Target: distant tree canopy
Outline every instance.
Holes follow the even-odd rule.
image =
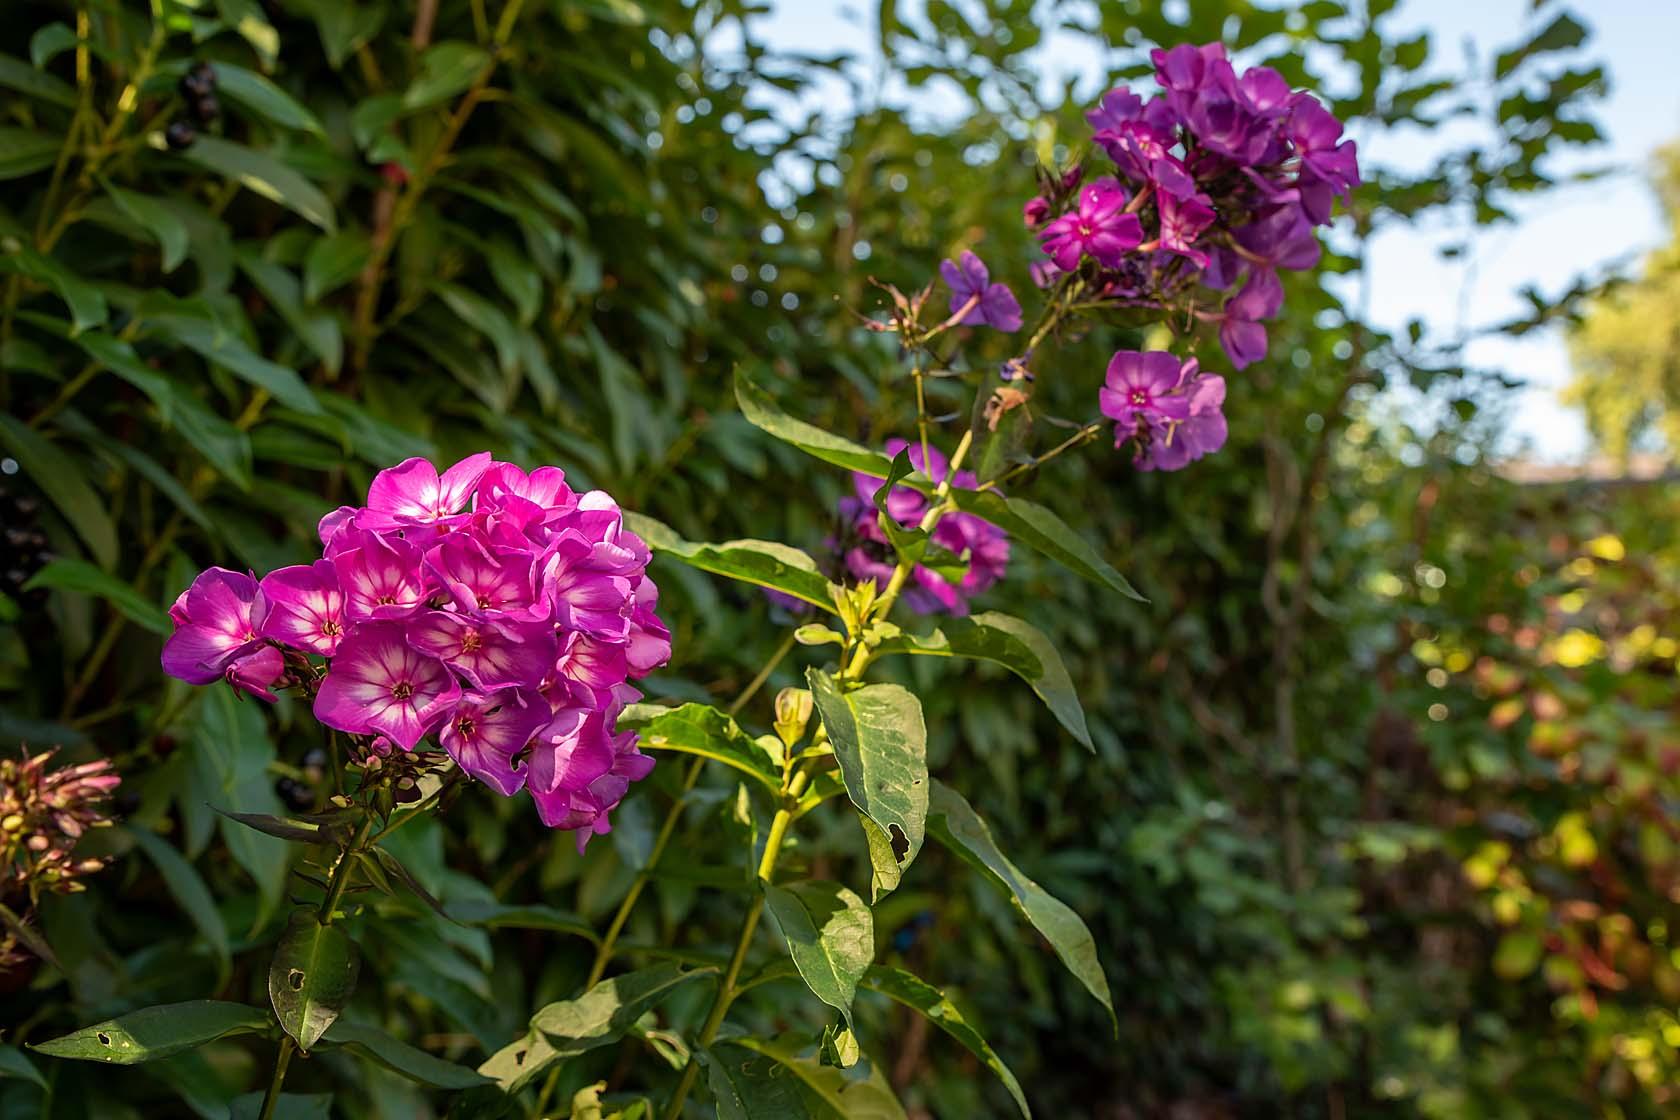
[[[1671,228],[1670,242],[1647,256],[1639,278],[1598,298],[1571,333],[1569,342],[1576,375],[1565,391],[1565,401],[1583,409],[1592,435],[1605,452],[1620,459],[1648,442],[1659,440],[1670,449],[1680,447],[1680,145],[1670,144],[1656,152],[1653,184]]]

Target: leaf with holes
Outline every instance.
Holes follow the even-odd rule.
[[[927,635],[916,635],[901,631],[884,639],[877,647],[878,652],[933,656],[964,657],[989,661],[1008,669],[1026,681],[1068,732],[1085,748],[1095,751],[1080,701],[1062,658],[1043,633],[1025,621],[999,612],[986,612],[966,618],[951,618]]]
[[[53,1057],[127,1065],[151,1061],[193,1049],[221,1038],[268,1031],[274,1023],[263,1009],[231,1002],[202,1000],[147,1007],[31,1047],[38,1052]]]
[[[278,944],[269,970],[268,985],[271,1001],[282,1027],[306,1053],[334,1022],[353,993],[361,962],[354,942],[337,926],[322,924],[312,910],[296,910]]]
[[[855,893],[834,882],[806,881],[780,886],[766,883],[764,889],[766,904],[800,974],[813,994],[843,1015],[849,1029],[853,1027],[852,1010],[857,984],[873,959],[875,949],[872,912]]]
[[[627,511],[624,515],[625,524],[654,551],[670,555],[697,569],[781,592],[831,612],[835,610],[827,579],[809,555],[796,548],[778,543],[758,540],[735,540],[714,544],[688,542],[666,525],[650,517]]]
[[[1064,965],[1108,1011],[1117,1032],[1111,995],[1090,931],[1078,914],[1028,877],[999,850],[988,826],[961,795],[942,783],[934,781],[928,820],[931,833],[955,854],[982,872],[992,883],[1008,895],[1017,910],[1043,935]]]
[[[874,898],[893,889],[923,844],[928,802],[926,732],[920,701],[903,687],[892,684],[874,684],[843,693],[833,679],[819,669],[811,668],[807,675],[816,705],[829,736],[849,798],[890,843],[871,843],[871,855],[875,870]]]
[[[880,993],[914,1010],[965,1047],[1002,1081],[1024,1117],[1030,1120],[1031,1112],[1018,1080],[989,1044],[940,990],[904,970],[872,965],[859,983],[863,988]]]

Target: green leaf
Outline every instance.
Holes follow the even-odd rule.
[[[281,809],[269,770],[276,756],[261,710],[254,704],[241,702],[231,688],[207,689],[196,704],[196,721],[192,735],[193,782],[180,792],[184,802],[202,810],[206,802],[239,812],[277,814]],[[292,855],[287,843],[260,834],[224,815],[219,822],[222,838],[234,860],[250,874],[261,892],[262,903],[255,921],[259,926],[280,902]]]
[[[1547,25],[1521,46],[1499,54],[1495,61],[1495,79],[1502,79],[1506,77],[1528,58],[1536,54],[1573,49],[1585,43],[1589,35],[1588,29],[1566,12],[1561,12]]]
[[[74,335],[72,341],[97,363],[143,392],[153,401],[166,424],[174,418],[177,395],[169,379],[146,364],[129,343],[102,331],[90,330]]]
[[[293,369],[268,360],[253,352],[236,334],[209,320],[182,314],[165,314],[151,317],[147,321],[164,334],[252,384],[265,389],[280,403],[309,415],[320,415],[323,410],[310,388]]]
[[[56,160],[63,141],[60,137],[27,129],[0,126],[0,180],[13,179],[36,173],[52,166]]]
[[[147,855],[159,872],[171,894],[197,927],[225,973],[230,961],[230,950],[226,927],[209,889],[194,867],[175,847],[158,835],[142,827],[133,827],[125,830],[136,846]]]
[[[104,504],[87,481],[77,460],[10,414],[0,412],[0,441],[65,517],[102,568],[109,570],[116,566],[119,552],[116,530]]]
[[[872,1066],[845,1071],[821,1064],[816,1054],[804,1052],[796,1039],[789,1037],[773,1041],[744,1037],[715,1045],[706,1057],[709,1086],[716,1102],[719,1120],[905,1120],[905,1113],[878,1067]]]
[[[310,844],[319,844],[333,841],[343,835],[343,831],[315,822],[271,814],[233,811],[215,807],[217,813],[226,818],[265,835],[291,842]]]
[[[263,259],[260,253],[249,246],[241,246],[235,254],[238,264],[290,327],[316,355],[329,372],[337,373],[342,365],[343,338],[337,317],[328,310],[305,306],[299,279],[284,266]]]
[[[74,325],[73,334],[105,322],[109,313],[108,305],[101,291],[52,258],[20,245],[0,258],[0,271],[15,272],[53,288],[69,308]],[[5,151],[4,130],[0,130],[0,154]]]
[[[143,1008],[32,1047],[37,1052],[54,1057],[129,1065],[168,1057],[225,1037],[266,1032],[274,1025],[267,1011],[243,1004],[222,1001],[202,1000]]]
[[[0,1046],[0,1078],[7,1077],[30,1081],[44,1090],[49,1088],[48,1084],[26,1055],[15,1046]]]
[[[173,382],[177,391],[171,419],[172,425],[185,441],[201,453],[216,470],[243,490],[250,490],[253,481],[252,452],[249,438],[246,433],[187,393],[178,382]]]
[[[825,462],[880,478],[887,478],[892,463],[885,455],[788,415],[778,408],[766,390],[740,367],[735,371],[735,392],[740,409],[748,421],[761,430]],[[924,490],[927,480],[918,474],[910,477],[922,481],[916,488]]]
[[[953,853],[983,872],[989,880],[1008,895],[1017,910],[1043,935],[1062,962],[1106,1009],[1117,1027],[1111,996],[1091,933],[1077,913],[1045,891],[998,850],[989,828],[961,794],[934,780],[928,819],[931,833]]]
[[[912,565],[920,563],[927,552],[929,544],[929,534],[920,528],[905,528],[890,511],[890,499],[893,488],[912,473],[907,447],[899,451],[892,461],[882,485],[875,490],[873,497],[880,527],[898,556]]]
[[[813,667],[807,674],[814,700],[830,739],[850,800],[881,831],[870,849],[875,873],[874,898],[896,887],[903,870],[910,865],[923,843],[929,797],[925,727],[920,702],[909,691],[895,684],[874,684],[843,693],[829,675]]]
[[[331,1120],[332,1093],[299,1094],[282,1092],[275,1100],[275,1106],[269,1120]],[[228,1120],[260,1120],[265,1099],[265,1092],[255,1091],[236,1097],[228,1113]]]
[[[747,539],[711,544],[689,542],[663,523],[639,513],[624,511],[625,524],[653,550],[670,555],[700,570],[779,591],[833,613],[835,608],[829,589],[829,583],[810,556],[797,548],[774,542]]]
[[[860,983],[862,987],[882,994],[916,1011],[966,1048],[1003,1082],[1024,1118],[1030,1120],[1031,1112],[1021,1087],[1013,1073],[979,1033],[941,991],[905,970],[880,966],[870,966]]]
[[[768,883],[763,886],[767,907],[803,980],[814,995],[841,1013],[848,1027],[853,1029],[852,1008],[858,982],[874,958],[875,947],[872,912],[855,893],[835,882],[806,881],[780,886]]]
[[[951,618],[927,635],[916,635],[901,631],[879,642],[878,652],[971,658],[989,661],[1009,669],[1027,682],[1069,733],[1085,747],[1095,752],[1080,701],[1061,657],[1041,631],[1022,620],[1000,612],[987,612],[964,618]]]
[[[452,98],[467,89],[492,60],[492,56],[482,48],[467,42],[447,41],[433,44],[421,57],[419,74],[403,94],[403,108],[407,111],[414,111]]]
[[[570,934],[598,944],[600,938],[589,924],[573,913],[542,905],[510,905],[484,900],[465,900],[447,905],[444,911],[450,919],[461,924],[493,929],[504,928],[541,930]]]
[[[952,489],[951,496],[960,510],[977,516],[1005,530],[1021,543],[1062,564],[1086,579],[1140,602],[1146,601],[1118,571],[1098,554],[1093,547],[1050,510],[1024,499],[1006,498],[994,491],[975,491]]]
[[[137,624],[158,634],[167,636],[173,628],[166,612],[152,603],[125,582],[93,565],[79,560],[59,558],[40,570],[25,584],[24,589],[47,588],[102,598],[110,602],[122,614]]]
[[[180,155],[210,170],[234,180],[256,193],[292,210],[308,221],[329,233],[336,232],[336,219],[331,203],[323,193],[301,174],[268,152],[253,149],[213,136],[202,135]],[[154,146],[168,147],[158,135],[154,140]]]
[[[527,1036],[495,1053],[479,1067],[479,1072],[497,1081],[508,1093],[515,1093],[548,1070],[553,1064],[614,1042],[641,1018],[681,986],[699,977],[715,974],[716,969],[710,967],[685,971],[675,963],[666,962],[603,980],[578,998],[549,1004],[533,1015]]]
[[[280,1025],[306,1053],[338,1018],[354,990],[361,962],[355,944],[339,926],[322,924],[312,909],[295,910],[278,944],[268,974],[268,992]]]
[[[263,75],[237,65],[216,61],[211,64],[216,72],[216,87],[219,94],[251,110],[271,122],[284,128],[300,130],[325,138],[325,130],[316,115]]]
[[[534,321],[541,307],[542,289],[541,275],[524,252],[516,248],[508,241],[499,238],[490,241],[486,247],[486,257],[493,277],[498,285],[515,306],[519,324],[527,326]]]
[[[413,1081],[436,1089],[461,1090],[494,1083],[471,1068],[441,1059],[405,1043],[372,1026],[340,1020],[332,1024],[320,1038],[321,1047],[343,1047]]]
[[[314,241],[305,259],[303,279],[303,299],[310,304],[318,302],[321,297],[355,278],[362,270],[371,255],[372,248],[367,236],[358,230],[346,229]]]
[[[520,368],[522,347],[520,336],[513,323],[499,305],[458,285],[450,284],[439,284],[433,289],[455,315],[474,331],[490,340],[496,349],[499,367],[504,377],[510,377]]]
[[[101,179],[104,189],[122,212],[150,234],[160,247],[161,253],[160,264],[165,273],[172,272],[186,257],[189,246],[189,234],[185,224],[171,207],[149,196],[121,188]]]
[[[619,730],[635,729],[640,733],[641,745],[648,749],[686,753],[721,762],[755,779],[775,796],[780,796],[783,776],[752,737],[742,730],[733,718],[709,705],[690,702],[674,709],[647,703],[638,703],[627,706],[620,715],[616,725]]]
[[[0,86],[12,89],[35,99],[49,102],[68,108],[74,108],[76,103],[75,88],[54,75],[23,60],[7,54],[0,53]]]

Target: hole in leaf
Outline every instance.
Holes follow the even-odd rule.
[[[895,823],[889,825],[889,837],[892,850],[896,861],[901,862],[906,858],[910,845],[908,839],[900,826]]]
[[[100,1044],[106,1046],[112,1045],[112,1040],[110,1035],[105,1032],[98,1032],[96,1036]]]
[[[304,984],[306,978],[304,971],[297,969],[292,969],[288,974],[287,980],[290,988],[294,991],[300,991]]]

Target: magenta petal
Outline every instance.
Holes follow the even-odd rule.
[[[382,733],[405,751],[411,751],[428,730],[453,706],[461,693],[458,683],[442,662],[410,647],[404,640],[402,627],[393,623],[365,623],[343,640],[315,699],[314,712],[319,722],[351,733]]]
[[[260,585],[270,608],[262,630],[263,636],[286,645],[328,657],[333,655],[345,630],[343,599],[333,564],[325,559],[310,565],[300,565],[279,569],[264,577]]]
[[[575,707],[557,711],[550,722],[536,734],[528,766],[528,785],[534,793],[581,792],[613,767],[614,753],[603,713]]]
[[[528,690],[506,689],[493,693],[465,693],[443,725],[439,737],[442,746],[466,773],[485,782],[504,796],[511,796],[525,785],[525,774],[516,761],[535,732],[550,720],[550,709],[539,693]]]
[[[546,623],[490,622],[455,612],[438,610],[418,612],[407,624],[408,642],[422,652],[441,660],[468,678],[479,690],[490,691],[514,685],[539,686],[554,664],[557,646],[552,626]]]

